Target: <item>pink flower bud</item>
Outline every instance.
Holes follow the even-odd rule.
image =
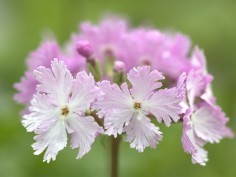
[[[91,57],[93,53],[93,49],[90,43],[91,42],[85,41],[79,41],[77,44],[76,49],[79,54],[86,58],[90,58]]]
[[[123,61],[115,61],[114,66],[114,71],[117,72],[124,72],[125,70],[125,65]]]

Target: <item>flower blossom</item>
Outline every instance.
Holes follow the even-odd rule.
[[[195,67],[195,68],[191,70],[189,74],[185,77],[186,81],[186,92],[185,111],[185,115],[183,119],[183,127],[182,140],[184,151],[192,155],[192,163],[198,163],[205,166],[208,159],[207,155],[208,153],[203,147],[207,142],[212,143],[219,143],[220,140],[225,137],[232,137],[233,135],[230,129],[226,125],[228,119],[219,107],[215,103],[215,99],[213,96],[210,85],[213,77],[209,75],[206,69],[206,63],[204,55],[198,48],[195,48],[192,61]]]
[[[99,89],[93,84],[96,84],[92,75],[88,75],[84,72],[79,72],[74,80],[70,72],[65,66],[64,62],[54,59],[51,64],[51,69],[42,66],[37,69],[34,72],[36,79],[39,83],[37,86],[37,92],[34,96],[31,102],[31,106],[29,108],[29,114],[23,116],[22,122],[26,129],[30,132],[34,131],[36,134],[35,138],[36,142],[32,146],[35,151],[34,154],[37,155],[46,150],[44,157],[44,161],[50,162],[51,159],[55,161],[57,153],[67,145],[67,134],[71,134],[71,148],[79,148],[79,152],[77,158],[80,158],[92,149],[90,148],[96,137],[97,133],[102,133],[103,129],[95,122],[93,117],[84,115],[86,111],[99,93]]]
[[[183,86],[181,83],[176,87],[169,89],[159,89],[163,85],[158,81],[164,79],[163,75],[159,72],[157,70],[151,71],[149,66],[145,66],[132,69],[127,75],[127,77],[133,88],[129,89],[127,83],[123,83],[120,87],[116,84],[112,84],[108,81],[103,81],[98,84],[101,89],[104,93],[93,106],[93,108],[99,110],[98,113],[99,117],[104,117],[104,125],[106,130],[106,134],[117,136],[117,134],[121,134],[125,132],[127,136],[127,140],[130,144],[130,148],[136,148],[139,152],[143,152],[144,149],[149,146],[155,148],[157,143],[162,139],[162,134],[156,126],[151,122],[150,115],[154,116],[158,122],[163,122],[169,127],[172,121],[176,122],[180,119],[179,115],[181,108],[179,104],[183,98]]]
[[[156,29],[152,29],[138,28],[139,29],[132,30],[125,36],[123,40],[123,44],[121,47],[123,52],[121,53],[123,54],[119,59],[124,61],[126,65],[128,70],[132,69],[133,67],[146,65],[150,65],[152,69],[156,69],[162,72],[164,75],[176,80],[178,79],[182,72],[187,72],[190,66],[190,61],[187,55],[190,49],[191,43],[188,37],[183,35],[179,33],[172,33],[162,32]]]

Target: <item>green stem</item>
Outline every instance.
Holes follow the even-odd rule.
[[[118,177],[119,163],[119,147],[120,139],[119,135],[117,138],[114,138],[114,136],[111,136],[111,177]]]

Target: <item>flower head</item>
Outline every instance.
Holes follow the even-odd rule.
[[[55,160],[58,153],[61,150],[67,145],[67,134],[71,134],[71,148],[80,148],[79,153],[77,157],[80,158],[90,150],[91,146],[95,139],[97,133],[102,132],[102,128],[97,124],[91,116],[85,116],[86,111],[94,100],[99,92],[98,88],[94,85],[95,81],[91,75],[88,75],[84,72],[79,72],[74,80],[69,70],[66,67],[63,62],[59,62],[56,58],[52,62],[51,69],[40,66],[34,73],[39,84],[37,86],[37,92],[34,96],[29,109],[30,113],[24,116],[22,123],[27,129],[27,131],[34,131],[36,134],[35,138],[36,142],[32,146],[36,155],[40,154],[46,149],[44,157],[44,161]]]
[[[127,71],[137,66],[149,65],[152,69],[156,69],[162,72],[173,79],[178,80],[179,75],[183,72],[187,72],[190,66],[190,62],[187,55],[189,51],[190,47],[190,40],[185,36],[181,34],[177,33],[172,34],[153,29],[139,28],[128,32],[129,33],[124,36],[123,43],[121,47],[123,52],[119,59],[123,60],[127,67]]]
[[[180,90],[183,88],[176,87],[169,89],[159,89],[163,85],[158,81],[164,79],[161,73],[156,70],[150,71],[150,66],[145,66],[132,69],[128,74],[127,77],[133,88],[129,89],[127,83],[123,83],[120,88],[116,83],[111,85],[109,81],[103,81],[98,85],[104,93],[95,104],[93,108],[99,110],[99,115],[100,117],[104,116],[104,124],[107,134],[116,136],[124,132],[127,134],[127,141],[131,143],[131,147],[137,149],[140,153],[148,146],[155,148],[157,143],[162,139],[162,134],[159,130],[151,121],[149,116],[151,115],[155,116],[158,122],[163,122],[169,127],[172,120],[176,122],[179,120],[179,114],[181,110],[179,104],[183,98]]]

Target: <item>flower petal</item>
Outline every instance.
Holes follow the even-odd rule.
[[[102,96],[98,97],[98,101],[93,105],[93,109],[95,110],[99,110],[98,112],[100,117],[101,117],[111,110],[116,109],[129,109],[133,107],[133,100],[128,89],[128,87],[126,83],[122,83],[121,88],[116,84],[112,84],[112,86],[109,81],[103,81],[100,83],[98,83],[99,88],[105,93]]]
[[[199,139],[195,136],[193,128],[192,122],[190,121],[191,111],[192,110],[188,109],[185,114],[184,118],[183,119],[183,128],[182,139],[181,137],[183,147],[185,152],[191,154],[192,158],[192,161],[195,165],[195,163],[199,163],[201,165],[205,166],[207,161],[208,161],[208,157],[207,156],[208,152],[202,148],[203,145],[202,140]]]
[[[51,61],[55,58],[61,57],[62,54],[61,53],[60,48],[56,40],[52,39],[48,39],[44,41],[43,41],[39,47],[34,51],[30,54],[27,60],[27,64],[28,68],[32,71],[36,69],[38,68],[36,67],[42,66],[46,67],[50,67],[50,65]]]
[[[102,133],[103,131],[102,127],[101,127],[95,122],[93,117],[89,116],[85,117],[81,117],[75,114],[72,117],[66,120],[69,126],[73,131],[71,134],[71,147],[74,148],[79,148],[79,152],[77,158],[81,158],[84,155],[90,151],[92,143],[93,143],[97,135],[97,133]]]
[[[73,78],[70,72],[67,68],[63,61],[60,61],[60,62],[56,59],[54,59],[51,64],[52,69],[46,68],[43,66],[39,67],[38,69],[34,71],[34,73],[38,82],[40,83],[37,87],[37,92],[41,93],[45,93],[51,96],[51,97],[55,99],[55,103],[58,105],[58,104],[62,105],[66,103],[70,94],[72,86],[72,82]]]
[[[181,139],[184,150],[186,153],[193,154],[197,152],[197,150],[193,143],[192,142],[190,138],[192,131],[191,133],[192,129],[192,125],[190,121],[191,109],[188,109],[185,114],[183,118],[183,130]]]
[[[75,80],[73,80],[73,84],[71,94],[70,102],[70,106],[74,108],[72,109],[78,111],[82,111],[84,112],[89,108],[91,104],[99,94],[99,88],[95,86],[95,82],[93,77],[91,74],[89,75],[85,72],[79,72],[77,75]]]
[[[20,82],[15,84],[14,83],[14,88],[18,90],[18,94],[17,92],[14,96],[14,100],[15,100],[19,103],[21,103],[27,105],[29,104],[32,98],[34,93],[35,93],[36,84],[38,83],[35,79],[33,74],[31,72],[27,71],[23,77],[22,77]]]
[[[106,134],[110,136],[113,135],[115,136],[113,137],[117,137],[117,133],[118,134],[124,133],[123,132],[124,127],[128,125],[134,113],[134,111],[130,109],[115,109],[117,110],[113,110],[113,112],[111,114],[107,115],[105,119],[104,120],[104,125],[106,130]]]
[[[162,140],[162,132],[160,132],[158,127],[151,123],[150,119],[143,114],[141,113],[138,115],[134,115],[129,124],[124,129],[127,135],[127,140],[130,144],[131,142],[130,147],[133,148],[134,148],[140,152],[143,152],[146,147],[156,148],[156,146],[158,143],[158,142]]]
[[[131,91],[132,95],[136,100],[137,101],[141,101],[146,98],[152,94],[154,90],[159,88],[163,85],[159,82],[156,81],[164,79],[164,77],[161,73],[156,70],[150,72],[150,68],[149,66],[145,66],[143,67],[133,68],[127,75],[128,80],[130,81],[133,87],[132,87]]]
[[[205,91],[205,90],[210,82],[211,82],[212,78],[210,75],[203,75],[203,73],[199,70],[191,70],[187,77],[186,83],[187,95],[189,102],[191,108],[194,108],[193,107],[196,97],[200,97]]]
[[[195,112],[192,116],[193,126],[194,126],[194,130],[197,136],[207,142],[214,143],[219,143],[219,141],[227,135],[229,130],[226,126],[227,119],[224,114],[219,107],[215,107],[215,108],[206,103],[202,103],[201,105]]]
[[[177,88],[174,88],[170,89],[166,89],[160,90],[158,91],[143,103],[143,108],[145,111],[154,115],[158,121],[158,122],[162,122],[162,119],[166,125],[166,126],[170,126],[172,119],[175,123],[176,122],[181,118],[179,118],[179,114],[182,112],[182,108],[180,106],[180,102],[181,104],[183,98],[179,96],[179,92]]]
[[[48,122],[53,121],[57,118],[55,116],[57,113],[57,111],[54,106],[49,100],[51,99],[46,96],[48,95],[42,94],[35,94],[31,102],[31,106],[29,108],[30,114],[24,115],[23,118],[22,123],[25,128],[26,126],[27,131],[31,132],[36,130],[39,126]]]
[[[204,149],[199,146],[197,146],[197,153],[192,154],[192,160],[193,164],[196,164],[197,163],[203,166],[205,166],[207,161],[208,161],[208,152]]]
[[[65,122],[62,120],[58,120],[47,127],[36,130],[36,134],[35,139],[36,141],[32,146],[35,151],[34,154],[37,155],[41,154],[46,148],[46,151],[44,157],[44,161],[46,161],[49,163],[51,159],[54,160],[55,160],[58,153],[58,152],[66,147],[67,142],[67,138],[66,127]]]

